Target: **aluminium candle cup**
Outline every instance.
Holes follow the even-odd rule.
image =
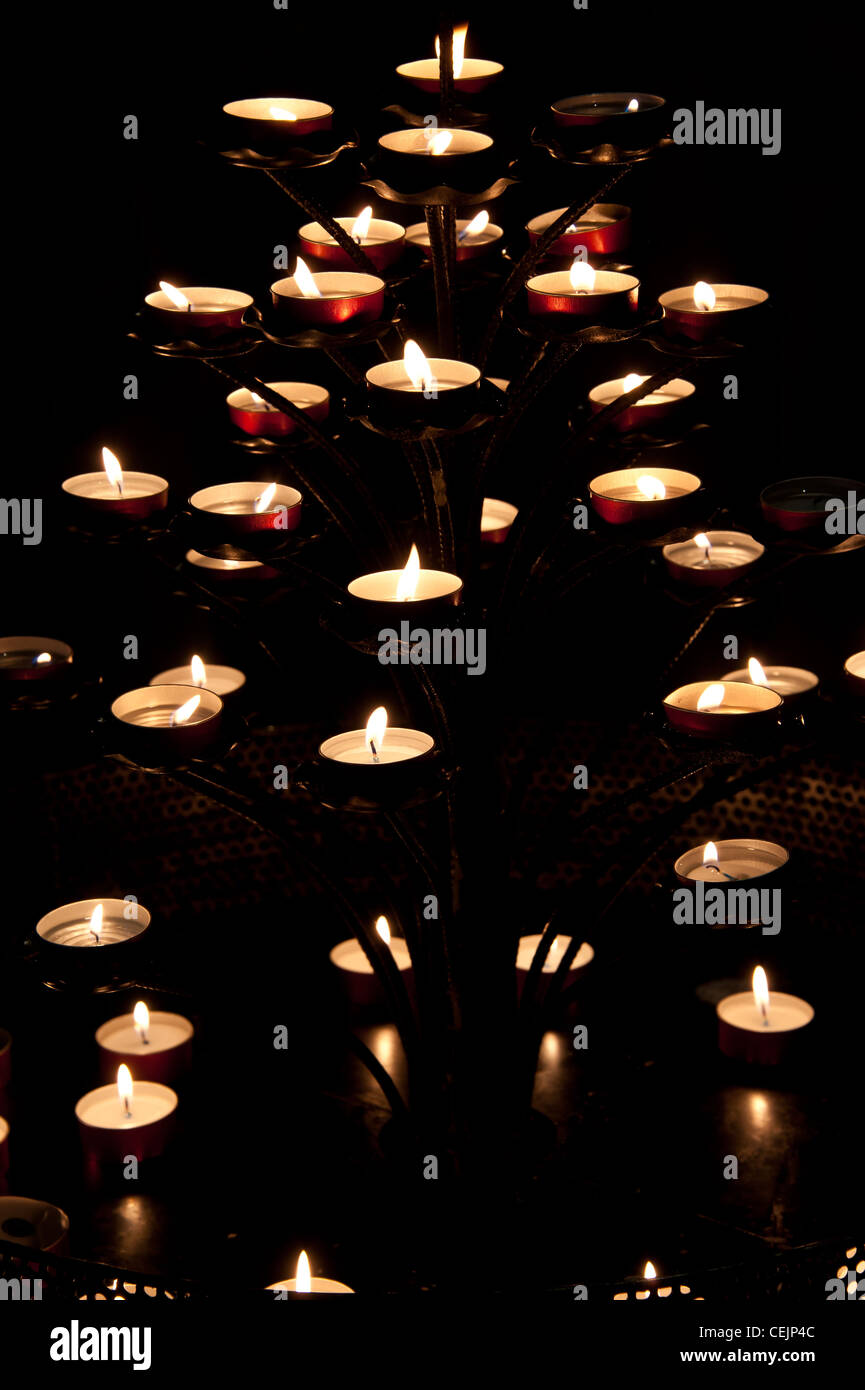
[[[344,996],[352,1006],[362,1009],[377,1008],[387,1003],[388,996],[378,976],[374,971],[359,942],[352,938],[338,943],[329,953],[329,960],[338,974],[339,985]],[[413,973],[410,955],[404,939],[392,935],[389,947],[404,984],[410,992],[413,988]]]
[[[198,522],[215,537],[243,538],[253,534],[274,533],[274,539],[300,525],[302,496],[299,491],[286,485],[277,485],[269,509],[258,514],[254,509],[256,500],[268,485],[265,481],[247,481],[214,485],[198,490],[190,496],[189,502]]]
[[[695,342],[707,342],[716,338],[741,333],[746,327],[745,316],[747,311],[763,305],[768,301],[768,292],[751,286],[712,282],[711,287],[717,299],[712,309],[699,309],[694,302],[694,286],[677,287],[660,295],[657,302],[663,311],[662,327],[667,336],[684,336]]]
[[[365,376],[369,417],[384,427],[417,424],[446,427],[456,427],[467,422],[477,410],[481,376],[480,370],[471,364],[444,358],[432,358],[427,361],[435,385],[427,395],[411,382],[402,359],[379,363],[367,370]]]
[[[62,489],[67,498],[74,499],[75,507],[84,508],[103,519],[121,517],[139,521],[166,508],[168,500],[169,484],[165,478],[150,473],[124,470],[122,492],[109,481],[104,471],[76,475],[62,481]]]
[[[861,699],[865,698],[865,650],[849,656],[844,664],[844,674],[846,687],[853,696]]]
[[[593,290],[579,294],[572,288],[569,271],[555,271],[533,276],[526,281],[529,314],[563,320],[570,318],[584,321],[576,325],[603,322],[621,322],[637,311],[640,281],[634,276],[615,271],[596,271]]]
[[[695,475],[681,470],[662,468],[631,468],[611,471],[593,478],[589,485],[590,500],[594,510],[609,524],[622,524],[644,522],[666,528],[673,524],[677,515],[702,486],[702,481]],[[653,499],[644,497],[637,486],[637,479],[648,475],[664,484],[666,494],[664,498]]]
[[[846,506],[849,491],[862,497],[865,493],[862,482],[854,479],[835,477],[808,476],[784,480],[768,485],[760,494],[761,511],[766,521],[787,532],[823,527],[830,514],[830,502],[841,500]]]
[[[255,147],[263,142],[269,145],[289,146],[297,142],[298,138],[332,129],[333,108],[325,102],[286,97],[258,97],[231,101],[223,105],[221,110],[235,122],[239,138],[249,142]],[[273,115],[271,108],[291,112],[296,119],[282,119]]]
[[[161,1156],[170,1139],[174,1128],[178,1099],[176,1093],[169,1087],[157,1082],[137,1080],[133,1071],[133,1094],[130,1101],[131,1118],[124,1118],[116,1083],[99,1087],[83,1095],[75,1105],[82,1145],[88,1158],[98,1162],[123,1161],[127,1155],[135,1155],[139,1160]]]
[[[677,420],[681,418],[696,390],[693,383],[684,379],[674,378],[642,398],[638,403],[629,407],[610,422],[612,428],[620,432],[644,428],[667,418],[675,413]],[[627,377],[601,382],[589,391],[588,398],[592,414],[596,414],[617,401],[635,387],[626,387]]]
[[[575,251],[582,247],[592,254],[607,255],[624,250],[630,242],[631,222],[631,209],[623,205],[601,203],[593,205],[574,225],[575,230],[562,233],[548,248],[547,255],[573,257]],[[534,216],[526,225],[530,244],[535,245],[550,226],[560,218],[567,209],[563,207]]]
[[[732,880],[724,877],[724,873],[731,874],[734,880],[750,883],[776,875],[784,876],[790,861],[789,851],[774,842],[751,838],[714,840],[717,856],[717,863],[722,873],[703,864],[704,844],[691,848],[678,857],[674,864],[674,872],[679,884],[690,888],[699,880],[714,886],[729,887]]]
[[[36,938],[40,955],[62,979],[113,978],[120,973],[133,971],[146,941],[146,934],[151,922],[151,914],[142,905],[115,898],[94,898],[65,904],[44,915],[36,924]],[[88,924],[100,903],[103,907],[103,921],[97,946]]]
[[[378,321],[384,312],[384,281],[377,277],[355,271],[326,271],[314,273],[313,278],[320,292],[318,296],[304,295],[294,277],[285,277],[273,283],[270,288],[273,303],[277,311],[286,321],[301,329],[312,327],[325,328],[346,325],[359,326],[364,323]]]
[[[504,233],[503,228],[491,222],[479,233],[459,240],[459,233],[464,232],[473,219],[469,218],[462,218],[455,221],[457,236],[455,251],[456,263],[461,263],[482,259],[501,249]],[[428,260],[431,256],[429,230],[425,222],[413,224],[406,228],[406,240],[407,244],[417,247]]]
[[[515,505],[500,499],[484,498],[482,506],[481,527],[481,541],[485,544],[500,544],[506,541],[519,510]]]
[[[385,180],[398,190],[404,192],[420,191],[441,186],[451,187],[459,191],[476,193],[490,186],[494,179],[498,157],[492,138],[479,131],[447,128],[452,138],[446,150],[440,154],[432,154],[426,132],[413,128],[390,132],[380,137],[378,143],[378,162]],[[446,127],[430,132],[431,136],[441,134]]]
[[[460,76],[453,76],[453,88],[457,95],[472,95],[484,90],[504,71],[502,64],[492,60],[464,57]],[[434,57],[407,62],[397,66],[396,73],[424,92],[433,95],[440,95],[440,65],[438,57]]]
[[[786,705],[792,702],[798,702],[816,694],[819,689],[819,677],[813,672],[804,668],[788,666],[763,666],[766,678],[765,685],[782,696]],[[752,679],[748,667],[726,672],[722,679],[728,681],[756,684]]]
[[[666,544],[661,550],[668,571],[674,579],[696,586],[723,587],[739,579],[764,553],[766,547],[746,533],[719,531],[705,532],[711,544],[709,563],[706,562],[704,549],[696,545],[695,540]]]
[[[803,1042],[802,1031],[814,1018],[814,1008],[800,997],[770,990],[768,1012],[769,1024],[765,1025],[751,990],[729,996],[717,1004],[719,1050],[728,1058],[758,1065],[778,1065],[793,1056]]]
[[[96,1029],[95,1038],[100,1054],[100,1073],[105,1082],[116,1082],[117,1070],[121,1064],[127,1065],[137,1084],[139,1080],[172,1084],[190,1070],[192,1056],[193,1025],[186,1017],[172,1012],[150,1011],[147,1043],[141,1040],[131,1013],[110,1019]]]
[[[624,149],[643,148],[654,141],[663,133],[665,101],[659,95],[633,92],[608,92],[583,94],[557,100],[550,108],[553,121],[563,139],[570,145],[585,147],[608,143]],[[633,102],[637,103],[636,109],[630,109]]]
[[[188,684],[151,685],[126,692],[114,700],[110,708],[114,723],[114,732],[121,751],[145,766],[161,766],[164,759],[170,762],[187,757],[195,757],[207,752],[221,738],[223,701],[211,691]],[[186,721],[173,726],[169,722],[171,715],[195,695],[199,696],[199,704]]]
[[[518,998],[522,997],[531,964],[542,938],[542,933],[520,936],[515,968],[516,972]],[[540,1003],[545,999],[551,981],[554,977],[563,954],[570,946],[573,939],[569,936],[558,936],[559,949],[556,955],[548,954],[539,978],[535,999]],[[568,969],[563,989],[568,989],[583,973],[594,957],[594,948],[584,941],[579,947]],[[553,969],[549,969],[551,960],[555,963]]]
[[[384,270],[394,264],[402,254],[405,245],[407,233],[401,224],[386,220],[373,218],[370,222],[368,232],[359,243],[360,248],[377,270]],[[321,224],[313,222],[302,225],[298,233],[302,256],[325,262],[334,269],[356,270],[355,262]],[[356,217],[336,217],[335,221],[351,237]]]
[[[699,681],[677,688],[663,699],[663,708],[668,722],[674,727],[685,731],[723,739],[737,739],[777,725],[783,704],[782,697],[770,688],[728,681],[717,682]],[[725,697],[721,705],[705,710],[697,709],[699,697],[712,685],[722,686]]]
[[[65,680],[72,673],[73,651],[69,645],[57,639],[37,636],[24,635],[18,636],[0,637],[0,682],[28,682],[42,686]],[[39,657],[46,653],[50,655],[51,661],[38,661]]]
[[[154,676],[149,682],[150,686],[163,685],[194,685],[196,689],[201,688],[211,691],[223,700],[238,693],[244,688],[246,681],[246,674],[237,668],[209,663],[205,664],[206,678],[200,688],[194,681],[190,665],[167,669]]]
[[[44,1201],[11,1195],[2,1195],[0,1199],[0,1239],[28,1248],[48,1253],[66,1254],[68,1246],[69,1218],[62,1209]]]
[[[380,799],[386,801],[409,794],[431,783],[437,772],[434,739],[424,731],[396,726],[387,729],[378,764],[374,763],[365,741],[366,729],[347,731],[324,740],[317,750],[316,761],[320,791],[339,800],[357,795],[373,803]]]
[[[269,402],[259,405],[254,399],[254,393],[245,387],[230,392],[226,398],[232,423],[246,434],[258,437],[278,438],[293,434],[299,427],[291,416],[270,406]],[[269,389],[283,396],[300,410],[313,422],[321,421],[329,415],[330,397],[326,388],[310,383],[281,381],[264,383]]]
[[[164,291],[158,290],[145,295],[145,303],[160,324],[172,337],[185,338],[193,331],[197,338],[216,336],[242,328],[244,312],[253,305],[253,298],[245,293],[223,288],[195,286],[177,287],[192,305],[191,309],[176,307]]]

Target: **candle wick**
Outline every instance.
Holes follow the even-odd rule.
[[[123,1112],[124,1118],[132,1118],[132,1114],[128,1098],[124,1097],[122,1102],[123,1106]]]
[[[100,943],[100,937],[99,933],[91,929],[90,933],[94,940],[97,945],[101,944]]]
[[[379,763],[379,756],[374,742],[371,738],[369,741],[370,750],[372,755],[372,761],[377,764]]]
[[[740,877],[730,874],[725,871],[721,870],[718,864],[709,862],[705,867],[714,870],[730,881],[740,881]]]

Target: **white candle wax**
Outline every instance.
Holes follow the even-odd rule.
[[[176,1109],[177,1097],[173,1090],[159,1083],[138,1081],[134,1083],[133,1094],[129,1103],[130,1114],[125,1113],[116,1085],[105,1085],[85,1094],[76,1104],[75,1113],[81,1122],[92,1128],[108,1130],[127,1131],[144,1127],[162,1120]]]
[[[488,81],[503,71],[503,66],[496,61],[467,57],[463,57],[459,74],[455,73],[453,79],[455,89],[471,84]],[[440,83],[440,61],[438,57],[433,57],[400,64],[396,70],[397,74],[411,81],[423,81],[429,83]]]
[[[263,568],[262,562],[257,560],[241,560],[225,559],[205,554],[196,550],[192,549],[186,552],[185,559],[187,563],[197,568],[227,574],[237,571],[247,571]]]
[[[337,944],[329,953],[329,958],[335,967],[352,974],[371,975],[375,973],[360,943],[354,939],[349,939]],[[390,952],[399,971],[406,971],[412,969],[412,962],[406,942],[401,938],[393,936],[386,947]]]
[[[160,476],[147,473],[123,470],[122,488],[110,482],[105,472],[95,472],[76,475],[63,481],[62,490],[70,495],[83,498],[119,502],[133,498],[153,496],[163,493],[168,489],[168,481]]]
[[[352,1294],[355,1290],[337,1281],[321,1277],[311,1277],[310,1282],[310,1287],[308,1291],[303,1291],[313,1294]],[[296,1277],[267,1286],[269,1290],[278,1291],[298,1292]]]
[[[710,287],[715,295],[715,303],[710,307],[703,307],[694,301],[694,286],[681,287],[661,294],[658,301],[661,306],[672,311],[709,315],[742,309],[764,303],[768,298],[768,292],[754,287],[723,283],[711,283]]]
[[[785,697],[801,694],[818,687],[819,679],[816,674],[803,668],[780,666],[767,666],[763,668],[766,676],[765,685]],[[722,678],[730,681],[756,684],[763,684],[763,682],[753,682],[748,668],[741,668],[726,675]]]
[[[149,682],[150,686],[161,685],[190,685],[210,691],[220,696],[224,696],[236,691],[244,685],[246,680],[245,673],[237,668],[207,663],[205,667],[206,675],[200,686],[195,680],[190,666],[171,668],[156,675]]]
[[[414,129],[398,130],[381,136],[378,143],[385,150],[424,157],[435,160],[456,155],[466,155],[490,149],[493,144],[492,138],[477,131],[462,129],[447,129],[451,139],[445,149],[437,153],[433,147],[433,139],[443,134],[446,128],[438,128],[428,133]]]
[[[151,919],[149,911],[140,904],[111,898],[76,901],[54,909],[39,920],[36,927],[37,934],[46,944],[74,948],[97,948],[117,944],[134,939],[149,927]],[[103,909],[101,923],[93,916],[100,905]]]
[[[719,1019],[731,1026],[744,1031],[765,1034],[785,1033],[796,1030],[808,1024],[814,1017],[814,1008],[801,998],[789,994],[771,991],[765,1018],[755,1001],[752,990],[729,996],[718,1003],[717,1012]]]
[[[730,839],[714,841],[717,868],[713,868],[711,863],[703,864],[704,845],[688,850],[675,861],[674,870],[678,876],[695,881],[703,881],[721,885],[729,881],[723,875],[728,874],[734,879],[742,880],[755,878],[771,873],[787,864],[789,860],[789,854],[782,846],[760,839]]]
[[[379,294],[385,287],[384,281],[377,277],[360,272],[336,271],[318,272],[310,275],[319,293],[315,295],[305,294],[294,276],[284,277],[273,284],[270,289],[281,298],[313,300],[322,299],[354,299]]]
[[[751,564],[764,554],[765,547],[748,533],[725,532],[706,532],[711,546],[707,555],[706,547],[698,545],[694,539],[679,543],[665,545],[662,552],[665,558],[679,567],[697,569],[729,569]]]
[[[378,750],[377,764],[366,744],[366,729],[359,729],[333,736],[322,743],[319,750],[321,756],[340,763],[373,766],[396,763],[421,757],[432,750],[435,742],[430,735],[418,730],[388,726],[382,745]]]
[[[398,598],[397,587],[404,574],[404,570],[389,570],[358,576],[349,583],[348,592],[357,598],[377,602],[400,603],[408,606],[419,601],[441,599],[454,596],[462,590],[462,580],[457,576],[448,572],[429,569],[420,569],[414,595],[404,599]]]
[[[292,126],[303,125],[311,121],[315,122],[329,120],[333,113],[333,108],[326,103],[305,99],[275,96],[235,100],[223,105],[223,110],[226,114],[244,119],[265,121],[290,131]]]
[[[181,1015],[169,1012],[155,1011],[150,1012],[145,1042],[134,1022],[132,1014],[119,1016],[101,1025],[95,1035],[98,1045],[107,1051],[133,1057],[138,1056],[147,1057],[183,1046],[191,1040],[194,1031],[191,1022]]]
[[[485,534],[502,530],[510,527],[518,514],[518,510],[516,506],[500,499],[484,498],[483,501],[481,521],[481,532]]]
[[[464,233],[473,219],[456,219],[455,224],[457,236],[457,250],[460,246],[469,247],[478,247],[488,245],[500,240],[504,234],[503,228],[491,222],[486,225],[480,232],[460,237],[460,233]],[[429,230],[426,223],[416,223],[406,228],[406,240],[411,244],[424,248],[430,248]]]
[[[694,394],[696,388],[694,384],[684,379],[674,378],[655,391],[643,396],[632,408],[676,403]],[[602,406],[609,405],[640,385],[640,380],[628,385],[626,377],[603,382],[590,390],[588,399]]]
[[[520,937],[516,963],[517,971],[528,972],[531,967],[542,937],[540,933]],[[551,974],[556,971],[566,950],[571,946],[572,937],[559,935],[552,945],[542,968],[542,974]],[[575,972],[589,964],[594,957],[594,949],[584,941],[579,947],[574,958],[568,968],[568,973]]]
[[[357,217],[336,217],[334,220],[361,248],[385,244],[400,240],[407,234],[401,224],[383,219],[371,219],[368,232],[358,242],[353,230]],[[299,238],[322,245],[333,247],[337,245],[336,239],[320,224],[314,222],[302,225],[298,233]]]
[[[197,510],[220,515],[259,515],[268,516],[283,509],[289,512],[302,502],[301,494],[295,489],[285,485],[277,485],[270,504],[260,512],[256,510],[256,502],[269,485],[266,481],[247,481],[212,486],[196,491],[189,499],[190,506]]]

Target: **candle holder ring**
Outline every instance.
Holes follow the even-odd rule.
[[[329,129],[304,137],[304,143],[290,144],[275,142],[268,148],[257,149],[249,145],[223,148],[230,136],[224,123],[213,140],[199,140],[199,147],[213,153],[226,162],[237,167],[265,170],[309,170],[332,164],[341,154],[359,151],[359,139],[356,131],[348,127],[339,128],[334,124]]]
[[[292,790],[300,790],[310,795],[323,807],[329,810],[368,815],[399,812],[432,802],[444,793],[455,774],[443,764],[439,752],[435,751],[424,761],[424,766],[394,780],[394,786],[372,795],[353,786],[350,765],[329,768],[320,760],[306,760],[296,768],[291,779]]]
[[[142,761],[142,754],[146,749],[148,735],[155,732],[161,734],[173,731],[143,729],[131,724],[125,727],[105,713],[97,719],[94,733],[99,741],[102,756],[113,759],[138,771],[160,775],[186,769],[195,770],[199,767],[221,762],[236,748],[247,732],[246,720],[234,709],[224,705],[221,712],[218,729],[206,746],[192,750],[183,738],[184,728],[181,724],[174,732],[179,736],[176,756],[172,754],[168,738],[160,737],[158,743],[159,761]]]
[[[384,200],[410,206],[447,206],[455,209],[479,206],[502,196],[507,188],[519,181],[516,177],[502,176],[481,191],[471,190],[461,190],[450,186],[438,185],[420,191],[396,189],[384,179],[372,177],[361,178],[360,182]]]
[[[654,350],[662,355],[681,358],[684,367],[691,363],[720,360],[733,356],[742,351],[748,345],[743,341],[717,337],[707,341],[698,343],[684,336],[669,336],[663,326],[663,313],[656,319],[656,325],[645,334],[645,341]]]
[[[267,341],[278,346],[306,350],[324,349],[329,351],[346,346],[362,346],[380,341],[400,324],[403,307],[400,303],[385,295],[385,317],[352,327],[350,319],[347,325],[336,324],[331,327],[308,327],[286,333],[287,323],[278,310],[274,309],[263,311],[255,307],[257,332]]]
[[[575,347],[630,341],[645,335],[646,329],[660,321],[662,311],[656,306],[649,310],[638,310],[629,314],[627,322],[612,324],[593,323],[580,327],[580,317],[568,315],[531,315],[519,295],[502,309],[502,318],[523,336],[545,344],[571,345]],[[558,319],[568,321],[560,326]]]
[[[572,142],[554,135],[543,126],[535,126],[530,137],[530,145],[535,149],[543,150],[557,162],[575,166],[628,166],[645,162],[674,147],[672,137],[665,135],[653,144],[637,149],[627,149],[609,142],[600,143],[594,146],[581,149],[575,149]]]
[[[490,120],[490,113],[473,111],[461,104],[452,107],[447,124],[463,129],[480,128]],[[417,113],[398,103],[394,103],[381,109],[383,114],[396,116],[402,125],[414,128],[425,128],[428,113]]]
[[[257,323],[248,323],[245,318],[241,328],[200,340],[190,336],[162,341],[164,330],[155,323],[151,326],[143,312],[135,316],[141,324],[127,334],[130,339],[141,343],[149,348],[155,355],[170,358],[191,358],[201,360],[246,355],[262,345]]]
[[[468,418],[459,424],[439,425],[428,423],[389,425],[383,416],[372,418],[369,413],[369,401],[365,392],[358,391],[346,397],[344,407],[346,418],[359,423],[372,432],[386,438],[403,443],[415,443],[425,440],[466,434],[490,424],[505,415],[509,404],[506,395],[489,379],[481,377],[476,395],[479,406]]]

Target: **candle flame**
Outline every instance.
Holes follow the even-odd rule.
[[[767,976],[763,966],[757,966],[753,972],[752,983],[752,988],[755,1005],[767,1023],[770,998]]]
[[[89,929],[99,945],[103,923],[104,909],[103,904],[99,903],[94,909],[89,920]]]
[[[143,1001],[139,1001],[134,1005],[133,1016],[133,1022],[136,1029],[142,1042],[146,1042],[150,1023],[150,1016],[148,1007]]]
[[[453,132],[446,130],[438,130],[432,137],[428,139],[428,150],[434,156],[443,154],[448,148],[452,142],[453,136]]]
[[[126,1064],[121,1064],[118,1069],[117,1076],[117,1089],[122,1108],[127,1115],[129,1112],[129,1104],[133,1095],[133,1081],[131,1073]]]
[[[34,659],[34,664],[46,664],[51,662],[52,656],[50,652],[40,652]]]
[[[198,707],[201,701],[201,695],[195,695],[178,707],[170,716],[170,726],[172,727],[186,722]]]
[[[752,657],[748,662],[748,668],[750,680],[754,684],[765,686],[768,684],[767,676],[763,667],[757,659]]]
[[[367,205],[355,219],[352,229],[352,235],[355,240],[359,242],[368,236],[372,217],[372,207]]]
[[[387,710],[383,707],[377,707],[371,714],[367,722],[365,736],[365,745],[374,757],[378,756],[382,747],[387,727]]]
[[[459,78],[463,70],[468,24],[453,28],[452,59],[453,75],[455,79]],[[436,35],[435,44],[435,51],[437,58],[441,57],[440,37]]]
[[[375,926],[376,932],[384,943],[389,946],[391,941],[391,934],[386,916],[380,916],[377,920]]]
[[[585,261],[575,257],[570,269],[570,282],[574,291],[579,294],[590,293],[594,290],[596,277],[594,269]]]
[[[629,393],[645,382],[648,378],[636,373],[628,373],[623,380],[623,393]]]
[[[250,393],[252,402],[256,405],[265,405],[264,400],[256,392],[252,391]]]
[[[311,1290],[311,1280],[309,1260],[306,1251],[302,1250],[297,1262],[296,1271],[295,1290],[300,1293],[309,1293]]]
[[[551,973],[556,970],[559,963],[557,958],[561,952],[558,934],[552,942],[546,959],[542,968],[543,972]]]
[[[428,389],[433,380],[432,372],[428,361],[417,343],[410,339],[405,343],[404,354],[404,366],[413,386],[419,389]]]
[[[190,665],[192,683],[196,686],[201,687],[205,686],[207,674],[205,666],[201,658],[197,655],[193,655]]]
[[[717,848],[714,842],[709,841],[704,847],[702,861],[704,865],[713,865],[717,866],[718,862],[718,855]]]
[[[102,447],[102,460],[104,469],[111,485],[116,486],[121,494],[123,490],[123,475],[120,463],[116,456],[110,449]]]
[[[178,289],[168,282],[160,280],[158,285],[162,291],[176,308],[183,309],[189,309],[191,306],[190,302],[184,294]]]
[[[270,483],[254,501],[254,513],[261,514],[267,511],[270,507],[276,492],[276,483]]]
[[[304,297],[321,297],[321,292],[317,285],[315,280],[304,261],[298,256],[294,276],[295,282]]]
[[[397,601],[407,601],[415,598],[417,590],[420,571],[420,563],[417,547],[413,544],[406,564],[397,581],[396,596]]]
[[[657,1277],[656,1269],[652,1262],[648,1261],[645,1266],[643,1278],[648,1279],[653,1279]]]
[[[485,230],[488,225],[490,220],[487,210],[480,210],[464,229],[463,234],[464,237],[480,235]]]
[[[693,298],[695,306],[699,309],[707,311],[715,307],[716,295],[711,285],[706,282],[700,281],[694,286],[693,293]]]
[[[699,533],[694,538],[694,544],[703,551],[703,559],[708,560],[711,554],[712,547],[708,535],[704,533]]]
[[[297,121],[297,115],[286,108],[275,105],[269,105],[269,115],[271,119],[287,121]]]
[[[639,102],[637,98],[633,98],[628,102],[626,110],[630,112],[636,112],[639,108]]]
[[[663,500],[666,496],[666,489],[664,483],[659,479],[651,475],[642,475],[636,479],[636,487],[647,500]]]
[[[719,708],[723,703],[725,694],[723,684],[715,683],[706,687],[700,695],[697,702],[697,709],[702,712]]]

